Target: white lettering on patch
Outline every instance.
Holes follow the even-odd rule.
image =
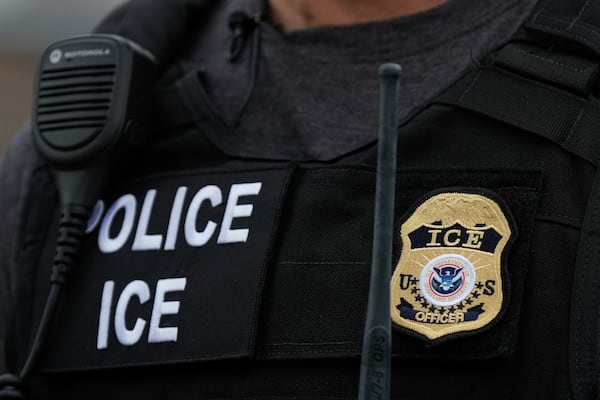
[[[108,344],[109,322],[111,311],[112,301],[114,289],[114,280],[105,282],[102,294],[101,306],[99,320],[99,324],[97,342],[97,349],[103,349],[107,348]]]
[[[128,329],[126,325],[126,312],[130,302],[134,296],[138,298],[140,304],[143,304],[150,299],[150,291],[148,286],[144,281],[136,280],[129,283],[120,295],[115,311],[114,326],[115,324],[115,333],[119,342],[124,345],[132,345],[138,342],[142,335],[147,322],[146,320],[138,317],[132,329]]]
[[[107,211],[103,219],[98,235],[98,245],[100,250],[105,253],[112,253],[120,250],[128,240],[133,228],[135,218],[137,201],[135,197],[129,193],[118,198]],[[124,213],[124,218],[121,226],[119,232],[116,237],[111,238],[110,233],[111,227],[114,221],[115,217],[122,209]]]
[[[151,213],[156,195],[156,189],[152,189],[147,192],[143,202],[132,248],[133,251],[154,250],[158,250],[161,248],[163,236],[160,234],[148,234],[147,231]]]
[[[235,229],[230,229],[234,218],[248,217],[252,215],[253,208],[253,204],[238,204],[239,197],[245,196],[258,195],[262,187],[262,183],[258,182],[256,183],[236,184],[232,185],[229,195],[221,229],[217,242],[218,244],[242,242],[246,242],[248,237],[249,232],[249,228]]]
[[[171,279],[162,279],[157,282],[156,291],[149,330],[148,343],[170,342],[176,342],[178,334],[178,327],[160,327],[160,320],[163,315],[169,315],[178,314],[180,306],[180,301],[165,301],[165,293],[184,291],[186,286],[186,278],[175,278]]]
[[[150,286],[144,281],[138,279],[128,283],[119,295],[114,311],[114,331],[117,342],[124,346],[131,346],[139,343],[148,325],[148,334],[147,343],[176,342],[178,337],[178,326],[161,327],[161,318],[165,315],[178,315],[180,308],[180,300],[165,301],[166,293],[184,292],[188,278],[182,277],[180,278],[168,278],[158,280],[154,292],[154,299],[149,324],[147,320],[138,315],[132,328],[127,327],[127,317],[132,301],[136,301],[140,304],[146,304],[152,297]],[[97,349],[100,350],[109,348],[110,323],[111,319],[115,282],[110,280],[105,282],[102,292],[97,339]]]
[[[150,189],[145,193],[138,216],[137,210],[138,200],[133,194],[122,195],[109,207],[102,219],[98,233],[98,248],[103,253],[109,254],[122,250],[132,238],[131,251],[175,250],[180,233],[185,239],[185,243],[192,247],[203,247],[216,237],[216,244],[246,243],[250,234],[250,227],[236,221],[253,215],[254,205],[250,200],[245,201],[241,198],[259,195],[262,188],[262,182],[232,184],[230,188],[221,218],[210,219],[207,214],[213,209],[223,205],[223,190],[215,185],[206,185],[197,191],[186,206],[186,200],[189,188],[185,186],[178,187],[173,197],[167,225],[158,229],[155,221],[149,234],[149,226],[154,214],[164,212],[155,207],[155,202],[159,192],[155,189]],[[116,218],[122,214],[123,219]],[[158,222],[162,219],[155,217]]]
[[[174,250],[176,244],[179,226],[183,209],[183,205],[188,188],[184,186],[180,186],[177,190],[171,211],[165,242],[164,250]]]
[[[196,226],[198,218],[198,213],[203,202],[208,200],[213,208],[221,204],[222,202],[222,197],[221,190],[216,186],[212,185],[208,185],[198,191],[191,201],[185,221],[185,237],[187,242],[190,246],[197,247],[205,245],[211,238],[217,226],[215,222],[209,220],[202,231],[197,231]]]

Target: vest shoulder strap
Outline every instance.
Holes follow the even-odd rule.
[[[573,42],[587,48],[600,56],[600,1],[588,0],[540,0],[533,15],[525,25],[526,29],[535,32],[547,34]]]
[[[551,141],[557,144],[567,151],[598,166],[600,160],[600,105],[570,91],[545,83],[542,75],[528,77],[492,63],[470,73],[455,83],[433,102],[451,105],[478,113],[527,131]],[[576,80],[575,76],[568,79]],[[593,65],[596,70],[599,65]]]
[[[534,11],[521,28],[506,45],[484,59],[481,67],[465,76],[449,87],[435,102],[453,105],[479,113],[528,131],[556,143],[569,152],[596,165],[600,163],[600,103],[596,99],[600,73],[600,24],[600,0],[541,0]]]
[[[600,67],[600,1],[586,0],[542,0],[534,13],[508,44],[484,60],[483,66],[456,82],[435,101],[473,111],[522,129],[554,142],[567,151],[590,162],[597,167],[582,225],[574,271],[571,304],[569,351],[569,367],[572,393],[576,400],[600,399],[597,361],[600,356],[600,333],[598,329],[598,311],[600,307],[600,267],[600,167],[600,103],[597,99]]]

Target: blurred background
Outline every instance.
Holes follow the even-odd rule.
[[[52,42],[66,37],[87,33],[113,8],[125,0],[0,0],[0,158],[13,134],[19,129],[30,114],[33,79],[40,54]]]

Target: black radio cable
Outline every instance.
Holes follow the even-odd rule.
[[[24,399],[23,389],[30,376],[32,371],[40,356],[44,344],[46,340],[60,301],[62,292],[74,263],[75,257],[79,249],[81,241],[86,229],[87,221],[91,212],[91,207],[74,204],[63,204],[58,230],[55,256],[53,262],[50,283],[50,289],[44,310],[28,355],[23,367],[18,375],[8,374],[0,376],[0,399]]]

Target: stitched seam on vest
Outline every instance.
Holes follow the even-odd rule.
[[[546,29],[556,32],[566,34],[567,36],[571,36],[580,39],[585,42],[589,44],[596,49],[600,49],[600,45],[585,37],[564,29],[560,29],[548,26],[549,25],[541,24],[538,24],[542,26]],[[561,22],[566,22],[565,20],[547,15],[543,15],[544,18],[546,18]],[[582,25],[579,25],[579,28],[583,29],[592,33],[598,33],[593,30]]]
[[[356,185],[344,184],[339,183],[337,184],[331,183],[327,183],[313,182],[315,183],[310,183],[306,184],[306,186],[329,187],[337,187],[350,188],[357,189],[368,192],[375,192],[374,188],[369,188]]]
[[[545,0],[545,4],[536,12],[534,17],[532,20],[533,23],[535,23],[535,20],[539,17],[542,12],[546,10],[550,2],[550,0]]]
[[[282,261],[277,263],[277,265],[295,265],[299,264],[308,265],[368,265],[371,263],[367,262],[320,262],[300,261]]]
[[[582,17],[588,6],[591,1],[592,0],[587,0],[585,4],[583,5],[578,14],[571,23],[566,29],[569,30],[573,27],[578,20]]]
[[[286,355],[317,354],[330,353],[330,354],[334,353],[338,353],[348,351],[339,349],[333,350],[321,349],[323,350],[305,350],[299,351],[279,352],[275,351],[270,354],[277,355]],[[360,342],[354,342],[350,344],[356,345]]]
[[[524,50],[516,48],[512,48],[512,52],[523,54],[549,63],[555,65],[574,71],[579,72],[585,72],[589,71],[595,67],[593,65],[586,68],[581,69],[574,66],[562,63],[548,58],[542,57],[538,55],[530,53]]]
[[[570,128],[567,136],[562,140],[562,144],[565,146],[569,146],[572,137],[578,125],[581,120],[584,113],[584,107],[582,107],[579,112],[578,115],[574,121]]]
[[[476,75],[473,79],[472,81],[466,89],[461,95],[458,100],[458,103],[462,103],[467,94],[471,91],[474,86],[479,79],[481,75],[481,70],[479,70]]]
[[[583,390],[581,379],[579,376],[580,364],[581,321],[582,315],[582,306],[581,301],[579,301],[577,305],[577,331],[575,340],[576,344],[575,356],[576,370],[575,372],[577,380],[577,388],[579,396],[582,396]],[[590,254],[590,248],[592,248],[591,235],[588,236],[585,253],[586,253],[583,268],[583,277],[587,276]],[[598,212],[598,200],[593,205],[593,209],[590,221],[593,227],[595,226],[596,216]],[[586,332],[586,338],[590,345],[593,345],[593,332]],[[580,300],[583,296],[583,288],[580,287],[578,292]],[[593,283],[593,287],[597,287],[597,279],[595,276]]]
[[[289,345],[302,346],[327,346],[332,345],[351,344],[355,344],[359,342],[355,341],[332,341],[330,342],[290,342],[270,343],[263,346],[267,346],[265,347],[271,346],[275,347],[276,346],[285,346]]]
[[[540,214],[537,216],[546,217],[555,217],[569,220],[577,223],[581,223],[582,222],[580,218],[577,218],[569,216],[563,214],[551,213],[542,213],[544,214]]]

